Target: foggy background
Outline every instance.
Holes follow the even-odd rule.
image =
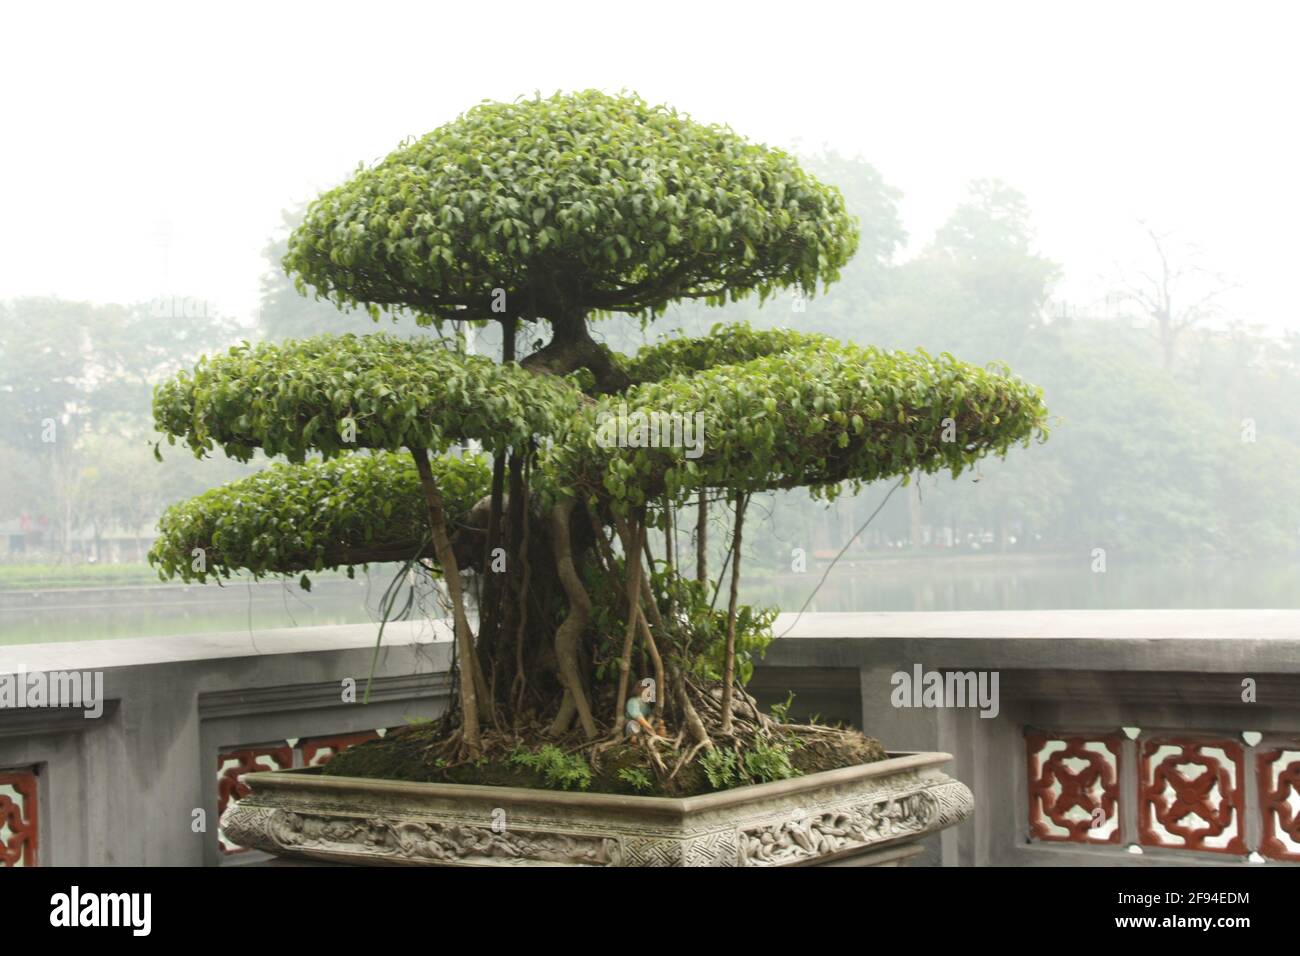
[[[298,297],[279,269],[277,247],[306,202],[409,137],[426,133],[479,101],[591,87],[630,91],[799,154],[815,174],[841,188],[862,226],[862,247],[840,283],[802,307],[789,296],[713,309],[682,307],[644,331],[631,319],[600,322],[597,336],[624,351],[675,327],[701,333],[718,320],[786,325],[887,347],[947,350],[968,361],[1000,360],[1047,392],[1053,437],[961,479],[929,478],[896,492],[867,531],[848,544],[888,489],[875,485],[828,508],[796,493],[754,501],[745,562],[758,573],[746,598],[797,610],[840,548],[850,545],[813,607],[828,610],[1066,607],[1300,606],[1300,324],[1292,284],[1300,156],[1294,119],[1296,11],[1282,4],[823,4],[479,4],[451,9],[377,3],[111,7],[57,3],[3,14],[4,149],[0,153],[0,643],[367,619],[366,585],[338,582],[306,596],[278,585],[127,591],[155,580],[142,558],[161,508],[253,468],[170,450],[153,462],[150,385],[236,340],[376,329],[367,319]]]

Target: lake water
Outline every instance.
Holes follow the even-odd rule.
[[[1184,564],[1126,563],[1111,559],[1104,574],[1092,571],[1090,555],[1079,559],[1006,557],[989,555],[976,558],[904,559],[837,565],[818,591],[816,587],[824,569],[813,569],[801,574],[783,574],[749,582],[747,600],[796,612],[815,590],[809,611],[892,611],[1205,608],[1300,608],[1300,559],[1276,562],[1219,560]]]
[[[812,611],[891,611],[1092,608],[1300,608],[1300,561],[1128,565],[1112,560],[1106,573],[1093,573],[1087,556],[1077,561],[987,555],[976,558],[912,558],[837,565],[808,607]],[[37,592],[0,592],[0,644],[99,639],[378,621],[378,603],[391,575],[378,570],[368,579],[323,578],[307,594],[291,582],[279,583],[52,590]],[[741,597],[748,602],[797,612],[818,584],[824,568],[812,567],[803,574],[756,575],[747,581]]]

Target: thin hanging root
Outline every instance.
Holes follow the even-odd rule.
[[[713,745],[711,740],[707,739],[696,744],[680,758],[672,771],[668,776],[668,781],[673,780],[682,768],[693,760],[700,750],[707,748],[712,749]]]
[[[456,652],[462,668],[468,671],[461,683],[460,692],[462,724],[466,745],[472,753],[478,750],[480,737],[479,702],[476,684],[483,677],[477,669],[477,655],[465,610],[459,575],[459,568],[449,539],[443,499],[434,480],[426,449],[412,447],[412,451],[423,488],[434,548],[443,569],[448,594],[453,608],[456,640]]]
[[[655,673],[655,684],[656,694],[655,711],[657,717],[664,713],[666,701],[664,697],[665,685],[665,670],[663,661],[647,621],[644,609],[639,606],[636,610],[637,623],[642,641],[649,653]]]
[[[637,626],[643,642],[650,656],[655,672],[657,697],[655,711],[657,716],[665,715],[667,701],[664,696],[666,689],[664,664],[651,628],[662,630],[662,620],[648,577],[643,569],[640,575],[640,596]],[[606,572],[613,576],[613,555],[603,530],[593,513],[590,520],[598,543],[598,554]],[[629,533],[626,523],[620,521],[619,530],[626,551],[630,544],[628,539]],[[627,608],[627,593],[624,597],[624,607]],[[640,536],[645,541],[644,527]]]
[[[667,768],[664,763],[658,752],[656,744],[656,738],[647,738],[646,745],[650,758],[662,777],[666,777],[668,773]]]
[[[624,739],[622,735],[622,730],[619,728],[609,736],[596,742],[592,746],[591,753],[592,765],[595,768],[597,760],[601,754],[613,747],[622,743]]]
[[[711,747],[712,743],[700,717],[690,700],[686,688],[685,681],[675,664],[670,671],[670,678],[685,728],[691,735],[697,745]]]
[[[522,578],[519,589],[519,618],[515,641],[516,673],[511,689],[511,696],[514,701],[516,714],[522,710],[527,684],[525,672],[523,648],[528,616],[528,598],[531,574],[531,566],[528,555],[531,523],[529,519],[528,490],[531,473],[531,459],[525,458],[525,465],[523,529],[520,555],[522,566]]]
[[[620,733],[619,735],[605,738],[590,745],[589,762],[593,773],[599,773],[600,763],[600,758],[603,753],[615,746],[623,742]]]
[[[619,673],[618,689],[614,701],[613,723],[616,731],[622,720],[623,708],[628,697],[632,649],[639,616],[641,579],[641,544],[645,538],[645,527],[643,522],[634,520],[631,526],[620,519],[618,527],[625,546],[626,604],[628,609],[627,622],[621,652],[618,659]]]
[[[738,590],[742,555],[743,525],[748,498],[742,493],[737,493],[735,501],[735,512],[733,536],[731,577],[727,623],[721,714],[721,729],[724,734],[731,734],[733,727],[733,694],[735,679],[736,633],[738,609]]]
[[[800,735],[811,734],[820,734],[830,736],[841,736],[845,734],[844,730],[840,728],[825,726],[801,724],[777,723],[773,721],[770,724],[771,729],[784,733],[795,733]]]

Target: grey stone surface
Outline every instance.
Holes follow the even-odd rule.
[[[1136,857],[1119,848],[1029,842],[1025,729],[1114,731],[1121,727],[1217,734],[1239,739],[1244,730],[1300,744],[1300,611],[1081,611],[806,614],[770,649],[754,680],[760,700],[784,699],[787,688],[797,691],[795,713],[848,717],[896,751],[940,751],[955,754],[949,772],[975,792],[974,818],[925,843],[921,861],[933,864],[1096,865],[1171,863],[1243,864],[1220,854],[1156,850]],[[394,624],[385,633],[370,705],[342,703],[339,687],[346,676],[364,684],[376,636],[373,625],[306,628],[124,640],[0,647],[0,673],[103,669],[107,702],[102,717],[91,721],[75,710],[0,710],[0,769],[36,766],[40,772],[41,863],[71,865],[138,864],[188,865],[251,861],[251,855],[223,859],[216,849],[217,755],[222,748],[399,726],[409,717],[434,715],[444,708],[450,645],[440,626]],[[997,670],[1001,711],[991,720],[970,709],[899,709],[890,704],[891,675],[919,664],[926,670]],[[1257,838],[1260,825],[1257,794],[1248,778],[1245,823],[1248,840]],[[1257,702],[1242,702],[1241,681],[1248,676],[1257,682]],[[1136,774],[1136,744],[1127,743],[1125,775]],[[1122,844],[1137,842],[1130,805]],[[206,833],[191,830],[196,808],[206,811]],[[796,618],[785,614],[774,627],[781,635]]]
[[[43,865],[196,865],[217,863],[217,766],[219,749],[244,744],[283,742],[287,738],[334,735],[402,725],[408,717],[430,717],[444,709],[450,645],[426,625],[392,625],[386,629],[370,704],[343,703],[342,680],[352,677],[363,690],[375,642],[374,625],[257,631],[131,640],[22,645],[0,649],[0,673],[103,669],[107,705],[100,719],[86,719],[79,710],[0,709],[0,768],[38,767],[41,823],[39,862]],[[203,811],[205,830],[195,833],[195,810]]]
[[[833,675],[858,674],[861,729],[897,749],[953,752],[952,775],[971,786],[977,808],[972,822],[926,841],[922,862],[934,865],[1254,865],[1237,856],[1177,849],[1146,848],[1139,856],[1126,848],[1139,842],[1136,820],[1138,745],[1127,740],[1121,766],[1123,836],[1119,848],[1030,841],[1027,773],[1025,731],[1116,733],[1125,726],[1151,733],[1210,735],[1240,741],[1243,730],[1264,733],[1266,741],[1288,741],[1300,748],[1300,610],[1107,610],[1083,611],[885,613],[782,615],[774,625],[775,634],[790,633],[770,647],[758,676],[770,701],[814,678],[816,688],[843,686]],[[926,671],[998,671],[1000,708],[997,718],[984,718],[973,708],[897,708],[891,702],[892,676],[919,666]],[[1248,843],[1254,847],[1261,827],[1251,748],[1247,748],[1244,825]],[[1242,700],[1243,679],[1256,682],[1255,702]]]
[[[923,836],[958,824],[972,812],[970,790],[940,771],[948,754],[908,754],[867,765],[681,799],[325,777],[311,771],[253,773],[245,777],[253,792],[228,809],[222,822],[232,841],[278,855],[336,862],[453,866],[651,866],[759,867],[813,865],[847,860],[888,848],[910,846]],[[874,861],[898,865],[904,855],[889,854]]]

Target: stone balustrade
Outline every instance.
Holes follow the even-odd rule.
[[[1290,865],[1300,862],[1300,610],[851,613],[784,615],[751,687],[764,704],[781,703],[793,691],[792,716],[853,722],[898,751],[946,751],[956,756],[948,770],[975,792],[974,819],[929,841],[921,861],[945,865],[1140,865],[1152,863]],[[66,706],[0,706],[0,865],[234,865],[258,859],[223,840],[216,826],[222,808],[241,793],[238,776],[251,770],[316,765],[353,743],[441,712],[446,706],[451,637],[440,623],[389,624],[375,664],[369,703],[362,703],[376,643],[373,624],[0,647],[0,675],[39,675],[50,689],[71,674],[102,674],[102,697],[94,709]]]

